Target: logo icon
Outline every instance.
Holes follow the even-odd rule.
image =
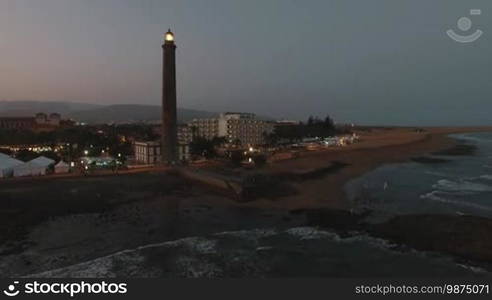
[[[18,290],[16,290],[16,285],[20,282],[18,281],[14,281],[14,284],[9,285],[7,289],[2,292],[7,296],[12,297],[16,296],[21,292]]]
[[[461,35],[455,32],[455,31],[451,29],[447,31],[447,35],[452,39],[460,43],[470,43],[475,41],[480,38],[483,33],[481,30],[477,30],[473,33],[468,35]],[[470,30],[472,26],[472,22],[470,18],[466,17],[462,17],[458,20],[457,24],[458,28],[463,32],[466,32]],[[481,15],[481,10],[479,9],[471,9],[470,11],[470,15]]]

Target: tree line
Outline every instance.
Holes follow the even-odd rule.
[[[301,122],[298,124],[289,124],[276,126],[274,132],[264,135],[268,145],[274,145],[283,142],[290,142],[288,143],[298,142],[305,138],[316,138],[314,137],[323,138],[330,137],[340,133],[331,117],[327,116],[323,119],[316,116],[310,116],[306,122]]]

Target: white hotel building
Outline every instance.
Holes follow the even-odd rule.
[[[236,141],[240,141],[241,145],[260,145],[264,143],[264,134],[273,132],[274,126],[272,123],[262,120],[257,119],[255,114],[251,113],[222,113],[218,118],[202,119],[196,119],[189,123],[189,126],[193,128],[195,135],[209,139],[216,137],[225,137],[228,143],[235,143]]]
[[[196,119],[185,125],[178,126],[178,159],[184,161],[189,160],[189,144],[193,138],[199,136],[210,140],[216,137],[225,137],[227,143],[233,144],[239,141],[242,146],[254,146],[264,144],[264,134],[273,132],[274,128],[274,123],[257,119],[254,113],[222,113],[218,118]],[[137,163],[153,165],[161,163],[161,143],[158,141],[134,141],[135,160]]]

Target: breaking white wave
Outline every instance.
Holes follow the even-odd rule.
[[[487,175],[489,174],[480,176],[481,179],[490,180],[492,180],[492,175]]]
[[[437,191],[433,191],[422,195],[420,195],[421,200],[422,199],[427,199],[439,201],[446,200],[436,195],[441,192]]]
[[[203,254],[216,253],[216,241],[211,240],[197,237],[191,237],[189,238],[185,238],[175,241],[171,241],[159,243],[151,244],[139,247],[134,250],[144,250],[152,248],[157,248],[165,246],[166,247],[184,246],[193,251],[197,253]]]
[[[176,263],[179,267],[176,275],[187,277],[211,277],[223,275],[221,267],[206,261],[202,261],[196,257],[215,255],[221,251],[216,244],[222,237],[232,237],[257,243],[261,239],[286,234],[295,238],[300,241],[318,240],[320,239],[332,241],[336,243],[353,244],[363,243],[382,250],[391,251],[396,245],[392,244],[386,240],[355,232],[353,236],[341,238],[337,233],[313,227],[294,227],[281,232],[273,229],[259,229],[223,232],[212,235],[207,238],[203,237],[192,237],[141,246],[133,249],[128,249],[88,261],[27,276],[28,277],[45,277],[49,278],[58,277],[110,277],[121,276],[121,271],[126,276],[132,277],[135,273],[141,276],[159,276],[157,272],[150,267],[146,266],[145,261],[146,250],[153,249],[170,249],[183,248],[183,254],[176,259]],[[256,251],[261,251],[274,249],[271,245],[263,245],[256,248]],[[120,265],[125,265],[125,270],[114,271]]]
[[[255,265],[254,253],[270,251],[276,247],[268,243],[255,248],[253,253],[249,253],[247,249],[231,249],[235,255],[233,261],[219,261],[225,257],[220,246],[220,239],[227,237],[232,237],[242,240],[257,240],[274,236],[274,240],[286,234],[299,241],[308,242],[314,240],[328,240],[338,244],[342,243],[353,249],[361,249],[368,246],[372,248],[376,248],[400,256],[410,255],[428,259],[450,259],[436,253],[415,250],[410,248],[405,251],[394,251],[397,246],[384,239],[372,237],[363,233],[354,232],[352,236],[342,237],[336,233],[313,227],[296,227],[281,231],[270,229],[259,229],[223,232],[206,237],[193,237],[141,246],[134,249],[125,250],[89,261],[61,268],[27,276],[28,277],[44,277],[48,278],[61,277],[107,278],[112,277],[158,277],[163,276],[162,270],[148,264],[147,258],[150,253],[145,250],[153,249],[151,253],[166,253],[172,248],[178,250],[179,254],[173,259],[173,265],[169,270],[165,267],[166,274],[176,277],[197,278],[214,278],[227,276],[227,272],[223,266],[237,261],[241,264],[251,262],[248,268],[259,269],[263,268]],[[464,265],[459,266],[475,273],[487,272],[479,268]],[[215,257],[218,261],[209,259]],[[170,253],[176,253],[173,249]]]
[[[490,143],[491,141],[490,137],[483,137],[473,136],[465,134],[459,134],[455,135],[451,135],[458,139],[463,140],[475,142],[482,143]]]
[[[350,243],[357,242],[364,242],[376,248],[388,250],[392,250],[399,245],[392,243],[389,241],[381,238],[377,238],[370,236],[367,234],[360,234],[358,235],[357,235],[341,239],[340,242]]]
[[[450,204],[463,207],[472,208],[485,211],[492,211],[492,207],[485,206],[469,202],[454,200],[449,199],[439,196],[443,194],[442,192],[438,191],[433,191],[431,192],[420,196],[421,199],[427,199],[433,201],[449,204]]]
[[[342,237],[338,234],[334,232],[322,230],[312,227],[297,227],[286,230],[285,232],[302,240],[306,240],[329,239],[338,243],[350,244],[353,243],[366,243],[372,247],[384,250],[390,250],[394,249],[397,245],[390,242],[390,241],[380,238],[373,237],[365,233],[353,232],[351,236],[346,237]]]
[[[445,178],[456,178],[456,176],[453,176],[447,173],[431,171],[425,171],[425,175],[426,174],[442,178],[444,177]]]
[[[277,231],[273,229],[254,229],[250,230],[228,231],[217,233],[214,235],[219,236],[229,236],[242,238],[249,239],[257,239],[272,236],[278,233],[277,232]]]
[[[433,188],[443,191],[450,191],[455,192],[453,191],[461,192],[459,191],[474,192],[485,192],[492,191],[492,186],[484,185],[486,184],[475,183],[467,181],[454,181],[446,179],[440,179],[437,183],[433,185]]]
[[[127,275],[130,277],[133,271],[140,271],[145,262],[145,257],[140,254],[142,250],[163,248],[170,248],[183,247],[191,252],[199,254],[210,254],[216,252],[216,241],[200,237],[190,237],[173,241],[169,241],[145,245],[132,249],[127,249],[105,256],[88,261],[65,267],[55,269],[36,274],[25,276],[29,278],[42,277],[47,278],[71,276],[69,277],[92,278],[96,278],[105,277],[110,278],[118,276],[113,270],[116,265],[125,265]],[[151,277],[152,269],[145,272]],[[203,274],[204,272],[195,271],[198,274]],[[179,259],[186,259],[186,256]],[[184,264],[184,260],[179,262]]]
[[[297,228],[293,228],[286,230],[286,234],[287,233],[302,240],[309,240],[325,238],[329,238],[333,240],[339,241],[341,239],[340,238],[336,233],[320,230],[316,228],[310,227],[295,227]]]
[[[486,273],[488,272],[484,269],[479,267],[473,266],[462,264],[456,264],[459,266],[467,270],[469,270],[475,273]]]

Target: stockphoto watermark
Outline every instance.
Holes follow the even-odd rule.
[[[458,19],[457,26],[461,33],[458,33],[452,29],[447,30],[446,32],[449,37],[455,41],[461,43],[471,43],[477,40],[482,36],[483,32],[482,30],[478,29],[472,32],[470,30],[473,25],[472,20],[469,18],[472,16],[480,16],[482,13],[481,9],[470,9],[470,17],[465,16]]]
[[[128,290],[126,283],[118,283],[102,281],[100,282],[84,282],[86,281],[64,283],[60,282],[50,282],[28,281],[21,283],[18,281],[14,281],[6,287],[3,291],[4,296],[15,297],[24,294],[47,294],[60,295],[58,294],[67,295],[73,297],[79,294],[126,294]]]

